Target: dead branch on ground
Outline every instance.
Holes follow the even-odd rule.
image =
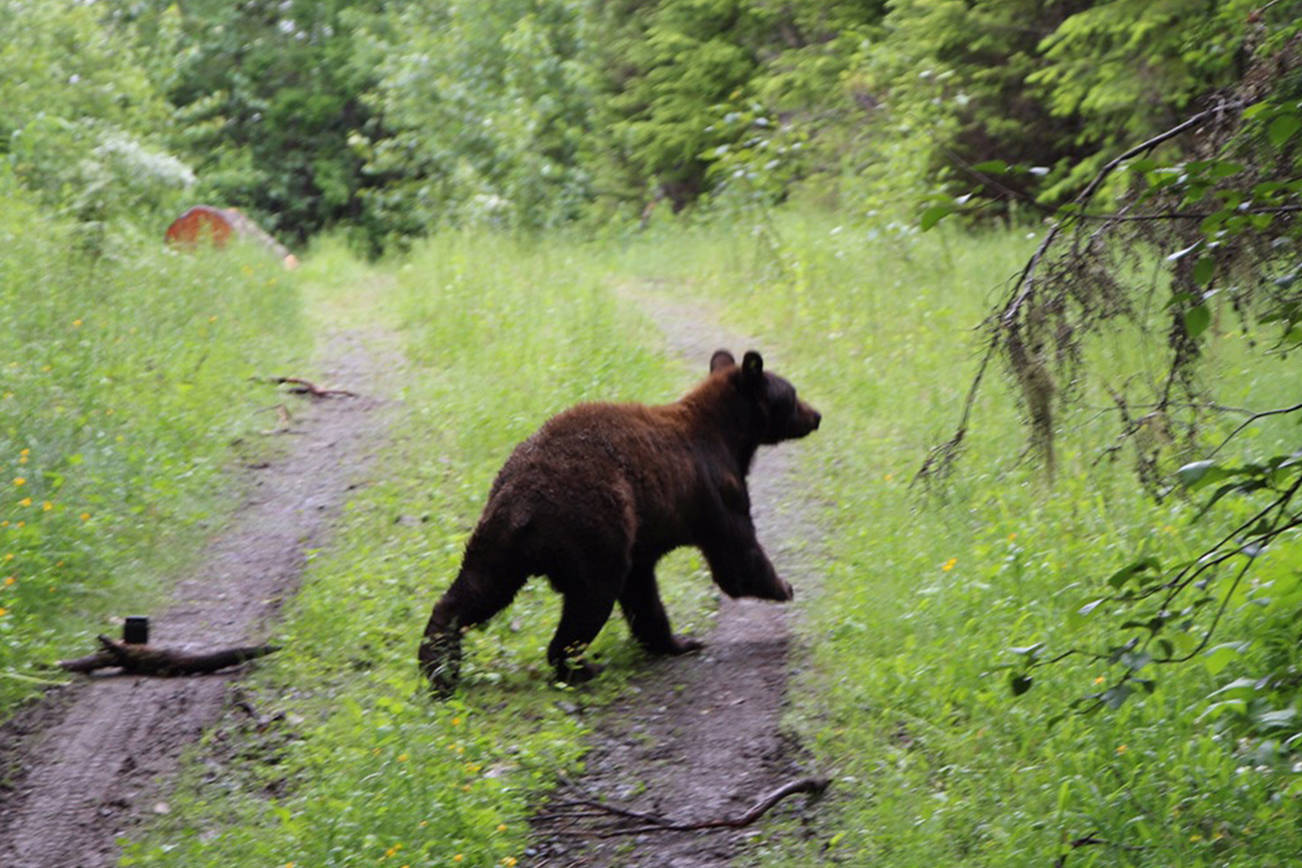
[[[554,807],[560,809],[580,807],[592,810],[579,812],[563,812],[544,814],[534,818],[537,823],[601,817],[636,820],[643,824],[629,827],[608,826],[590,830],[572,829],[556,829],[557,834],[606,838],[655,832],[680,831],[695,831],[718,828],[742,828],[755,822],[785,798],[798,793],[806,793],[813,797],[821,795],[829,785],[831,779],[820,777],[808,777],[789,782],[766,795],[740,816],[699,821],[679,821],[652,814],[628,810],[593,799],[586,798],[554,803]]]
[[[357,393],[345,389],[325,388],[319,386],[306,379],[297,377],[266,377],[263,381],[278,385],[286,385],[290,387],[289,391],[294,394],[303,394],[313,398],[348,397],[358,397]]]
[[[97,639],[103,647],[101,651],[79,658],[57,662],[57,666],[67,671],[87,673],[103,668],[121,667],[124,673],[164,677],[206,674],[276,652],[280,646],[268,645],[224,648],[214,651],[195,653],[145,644],[137,645],[117,641],[100,634]]]

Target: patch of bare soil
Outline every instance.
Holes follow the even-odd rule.
[[[152,811],[167,810],[159,799],[181,753],[230,707],[240,669],[200,677],[154,678],[109,675],[83,679],[26,708],[0,730],[0,749],[5,757],[0,784],[0,865],[27,868],[93,868],[117,863],[118,839]],[[376,357],[375,342],[357,333],[343,333],[327,339],[325,380],[356,392],[356,396],[285,398],[292,415],[285,436],[292,440],[283,455],[248,468],[249,478],[233,482],[246,488],[248,497],[228,526],[212,539],[198,561],[195,574],[179,578],[169,608],[151,618],[151,641],[161,645],[209,649],[264,641],[283,599],[296,591],[310,549],[324,543],[333,515],[361,480],[383,443],[381,375],[396,368],[397,359]]]
[[[535,841],[527,852],[533,866],[646,866],[684,868],[741,863],[769,818],[806,811],[808,797],[800,794],[784,800],[758,821],[741,827],[624,834],[628,829],[655,825],[642,818],[592,808],[591,801],[684,824],[743,817],[758,801],[790,782],[810,776],[803,754],[781,725],[793,652],[790,626],[791,608],[769,602],[724,599],[703,653],[651,661],[622,699],[599,712],[583,777],[564,784],[534,820]],[[807,482],[797,478],[793,461],[799,442],[762,448],[750,476],[752,511],[760,540],[781,575],[793,584],[798,598],[813,586],[817,531],[807,507]],[[725,347],[738,355],[747,349],[765,350],[747,339],[716,328],[710,311],[678,304],[643,289],[625,294],[657,322],[669,344],[703,374],[712,351]]]

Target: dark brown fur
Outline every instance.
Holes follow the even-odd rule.
[[[673,635],[657,589],[654,567],[663,554],[683,545],[701,549],[717,583],[726,594],[784,601],[792,598],[791,585],[779,578],[755,537],[746,478],[757,446],[803,437],[819,426],[821,415],[798,398],[790,383],[764,370],[760,354],[748,351],[740,368],[727,351],[717,351],[711,359],[709,376],[679,401],[661,406],[598,403],[579,405],[552,418],[515,450],[496,478],[480,521],[469,541],[457,579],[435,605],[418,652],[422,669],[439,695],[450,693],[459,677],[461,633],[503,610],[530,576],[545,575],[564,598],[560,622],[546,654],[561,681],[576,683],[588,680],[600,669],[580,657],[619,603],[635,637],[652,653],[679,654],[702,647],[696,640]]]

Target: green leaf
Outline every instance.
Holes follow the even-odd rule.
[[[920,221],[920,228],[924,231],[930,230],[942,219],[952,213],[956,210],[956,206],[951,203],[947,202],[934,205],[926,209],[921,216]]]
[[[1241,172],[1244,168],[1242,164],[1233,161],[1223,160],[1211,161],[1209,168],[1209,173],[1213,179],[1222,179]]]
[[[1274,108],[1274,103],[1263,100],[1245,108],[1243,111],[1243,117],[1246,119],[1251,119],[1263,112]]]
[[[1099,698],[1112,710],[1117,710],[1126,701],[1133,691],[1128,685],[1120,684],[1105,691]]]
[[[1014,654],[1027,656],[1029,659],[1033,660],[1037,658],[1041,650],[1045,647],[1045,643],[1038,642],[1031,645],[1025,646],[1015,646],[1008,649]]]
[[[1184,326],[1190,338],[1196,339],[1207,329],[1211,321],[1210,311],[1206,304],[1200,304],[1184,313]]]
[[[1072,629],[1078,629],[1084,625],[1088,617],[1104,602],[1106,598],[1093,598],[1077,608],[1070,611],[1067,616],[1068,626]]]
[[[1006,173],[1009,169],[1008,164],[1002,160],[990,160],[976,164],[971,167],[973,171],[988,174],[1001,174]]]
[[[1157,558],[1149,556],[1136,561],[1117,571],[1108,578],[1107,582],[1111,587],[1119,588],[1138,575],[1149,571],[1160,572],[1160,563]]]
[[[1297,711],[1291,708],[1278,709],[1280,710],[1265,711],[1254,715],[1259,728],[1266,730],[1287,728],[1292,730],[1298,715]]]
[[[1187,490],[1195,490],[1210,483],[1224,478],[1230,473],[1218,465],[1212,460],[1201,460],[1184,465],[1175,473],[1180,484]]]
[[[1270,124],[1267,131],[1268,139],[1277,148],[1281,146],[1302,127],[1302,119],[1293,114],[1284,114],[1274,119]]]
[[[1192,276],[1195,283],[1200,286],[1206,286],[1210,281],[1214,273],[1215,267],[1215,260],[1209,256],[1202,256],[1195,264],[1192,272]]]
[[[1246,643],[1238,642],[1231,642],[1216,646],[1206,651],[1203,656],[1202,662],[1210,674],[1217,675],[1227,667],[1233,660],[1239,656],[1246,647]]]

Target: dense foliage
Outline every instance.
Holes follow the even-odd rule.
[[[374,254],[443,225],[482,222],[533,229],[586,220],[648,218],[661,200],[676,212],[704,198],[744,204],[802,197],[868,210],[908,208],[939,187],[999,202],[1005,212],[1058,204],[1075,195],[1118,150],[1167,127],[1241,80],[1260,56],[1278,51],[1300,9],[1296,0],[1135,3],[1124,0],[798,0],[780,5],[750,0],[515,0],[470,4],[353,0],[176,4],[119,0],[95,4],[3,0],[6,59],[0,85],[6,108],[0,145],[26,183],[87,221],[176,207],[178,194],[251,211],[290,242],[300,242],[330,226],[343,225]],[[1020,169],[1003,175],[981,170],[994,159]]]

